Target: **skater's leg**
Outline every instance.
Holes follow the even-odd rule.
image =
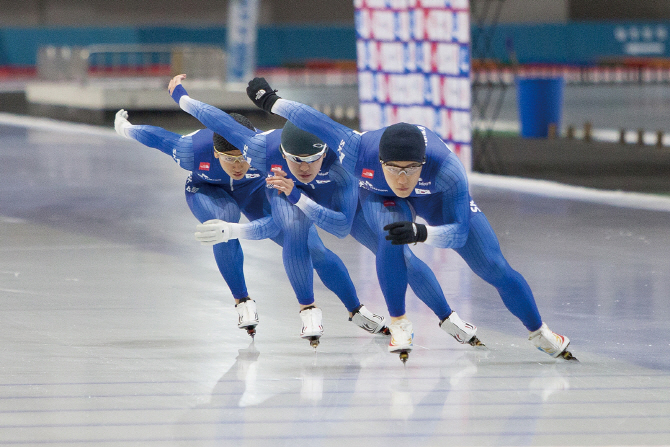
[[[281,229],[284,235],[282,257],[286,272],[292,287],[300,304],[303,308],[314,304],[313,283],[313,266],[308,245],[309,229],[314,224],[298,208],[290,204],[284,197],[280,197],[276,190],[269,193],[273,217]]]
[[[385,240],[384,226],[392,222],[412,219],[411,211],[405,199],[396,198],[392,200],[387,200],[383,197],[361,190],[360,202],[366,220],[371,230],[375,233],[377,242],[376,265],[377,275],[382,293],[386,301],[389,312],[392,319],[402,317],[405,313],[405,296],[408,283],[407,276],[407,270],[402,246],[392,245],[390,241]]]
[[[222,188],[214,185],[203,183],[193,184],[189,176],[186,186],[186,199],[189,207],[196,218],[202,222],[212,219],[219,219],[231,222],[239,222],[240,216],[240,210],[234,199]],[[242,249],[237,239],[233,239],[226,243],[221,243],[213,245],[213,251],[218,268],[236,300],[246,298],[248,294],[243,271],[244,258]]]
[[[441,321],[448,317],[452,312],[441,287],[434,273],[427,264],[414,255],[409,247],[405,244],[404,249],[405,262],[407,266],[408,282],[410,286],[419,299],[427,305],[436,315]]]
[[[346,267],[338,256],[330,250],[326,248],[319,236],[316,227],[312,226],[309,231],[308,242],[309,251],[312,258],[313,267],[326,287],[337,295],[350,313],[361,306],[355,288]],[[276,237],[271,239],[279,245],[283,247],[284,241],[283,231]]]
[[[355,288],[346,267],[338,256],[330,250],[326,248],[319,236],[316,228],[313,224],[309,229],[308,238],[308,245],[309,251],[312,261],[313,267],[326,287],[338,296],[350,313],[360,305]],[[278,236],[271,239],[283,248],[284,242],[284,236],[282,231]]]
[[[349,312],[353,312],[360,304],[356,291],[347,269],[341,259],[330,250],[326,248],[319,236],[316,228],[313,224],[309,230],[308,244],[313,266],[324,285],[338,296]]]
[[[384,317],[374,314],[368,310],[359,302],[355,288],[347,270],[340,258],[324,246],[314,225],[309,228],[308,245],[313,266],[324,284],[328,289],[334,292],[343,303],[349,312],[350,320],[358,326],[371,333],[385,332],[386,328]],[[283,231],[279,236],[272,239],[281,246],[284,246]],[[308,305],[300,304],[303,308]]]
[[[519,318],[526,328],[530,331],[535,331],[541,327],[542,321],[531,290],[523,276],[511,268],[502,254],[498,240],[485,215],[478,209],[470,214],[470,228],[467,242],[464,246],[456,250],[474,272],[497,289],[505,305],[512,314]]]
[[[408,284],[420,300],[426,304],[436,315],[441,320],[447,318],[452,311],[446,300],[446,298],[438,281],[431,269],[412,252],[409,247],[405,246],[403,250],[403,254],[407,271]],[[360,204],[353,221],[351,234],[358,242],[367,247],[370,251],[376,255],[378,244],[377,236],[366,222]]]

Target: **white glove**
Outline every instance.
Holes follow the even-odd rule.
[[[115,129],[118,134],[127,138],[129,138],[126,132],[126,128],[130,127],[131,123],[127,120],[128,116],[128,112],[121,108],[116,114],[114,123]]]
[[[204,245],[212,245],[223,242],[227,242],[231,239],[238,239],[241,233],[241,225],[236,223],[232,223],[217,219],[213,219],[197,225],[195,235],[196,240],[200,241]]]

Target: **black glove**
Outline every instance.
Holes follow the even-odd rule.
[[[273,90],[265,79],[256,77],[249,82],[246,91],[249,98],[260,108],[270,113],[273,105],[280,97],[274,93],[278,90]]]
[[[390,233],[384,239],[392,241],[392,245],[398,245],[423,242],[427,239],[427,230],[425,225],[406,221],[399,222],[395,222],[385,226],[383,229]]]

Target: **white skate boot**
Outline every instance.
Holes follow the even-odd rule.
[[[399,353],[401,361],[406,362],[409,354],[413,347],[413,331],[412,324],[406,317],[392,322],[389,326],[388,325],[391,335],[391,339],[387,350],[392,353]]]
[[[577,360],[567,349],[570,342],[569,338],[552,332],[544,322],[541,327],[536,331],[530,332],[529,339],[537,348],[539,350],[555,358],[560,357],[569,360]]]
[[[323,335],[322,318],[322,310],[314,306],[310,306],[300,311],[300,316],[302,320],[303,324],[302,330],[300,336],[303,338],[310,340],[310,345],[316,349],[319,343],[319,338]]]
[[[388,327],[385,324],[385,318],[369,311],[362,303],[360,306],[353,311],[353,316],[348,319],[358,326],[368,332],[373,334],[382,333],[386,335],[390,334]]]
[[[446,332],[457,340],[460,344],[469,344],[473,346],[484,346],[482,342],[476,337],[477,327],[460,319],[456,312],[454,311],[444,320],[440,321],[440,327]]]
[[[248,297],[239,300],[239,304],[234,305],[238,313],[238,328],[247,330],[248,334],[253,338],[255,334],[255,328],[259,323],[256,305],[255,301]]]

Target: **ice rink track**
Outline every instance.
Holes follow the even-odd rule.
[[[489,218],[511,265],[525,276],[534,291],[541,314],[552,330],[571,337],[570,349],[581,363],[556,362],[527,342],[527,331],[504,307],[494,289],[472,274],[455,252],[418,245],[412,249],[434,269],[454,310],[479,327],[479,338],[490,348],[486,351],[460,345],[439,329],[437,318],[409,291],[407,299],[408,316],[414,325],[415,347],[406,366],[386,350],[388,338],[369,335],[347,321],[347,312],[333,294],[315,280],[317,303],[323,310],[325,333],[316,352],[299,336],[298,306],[282,267],[279,248],[269,241],[243,241],[247,284],[261,315],[255,343],[237,327],[232,298],[217,270],[209,247],[200,246],[192,237],[196,222],[184,201],[185,172],[163,153],[118,136],[110,129],[0,114],[0,445],[99,446],[500,446],[670,445],[670,198],[590,190],[542,182],[472,174],[470,183],[474,199]],[[388,315],[376,279],[373,255],[349,237],[343,240],[322,233],[326,245],[342,257],[367,308]]]

